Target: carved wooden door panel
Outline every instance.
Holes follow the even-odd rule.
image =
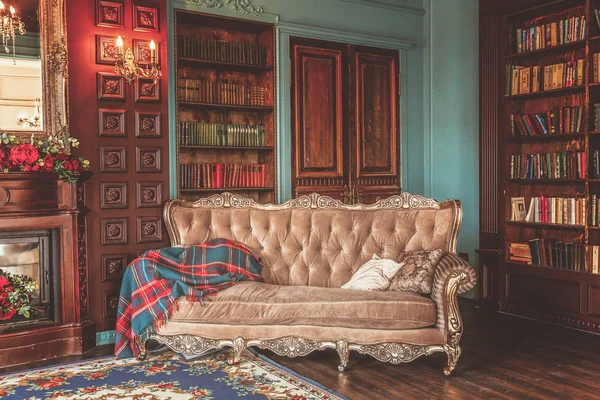
[[[399,55],[398,51],[355,46],[350,46],[350,137],[352,142],[350,146],[351,172],[351,190],[354,203],[360,202],[368,204],[400,192],[400,154],[398,101],[399,85],[398,73]]]
[[[291,103],[292,111],[292,162],[293,192],[295,196],[308,193],[316,192],[346,201],[350,199],[343,197],[344,190],[348,195],[348,167],[346,102],[347,96],[347,51],[345,45],[331,42],[292,38],[290,42],[292,63],[291,67],[292,73]]]

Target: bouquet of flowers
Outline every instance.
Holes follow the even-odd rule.
[[[38,284],[30,278],[26,276],[13,274],[4,271],[0,268],[0,320],[8,321],[16,314],[28,318],[38,310],[30,304],[31,300],[31,293],[38,289]]]
[[[48,139],[35,141],[33,135],[29,143],[24,143],[18,140],[15,136],[6,134],[4,131],[0,136],[0,171],[5,173],[10,172],[26,172],[31,171],[50,172],[55,174],[62,180],[73,182],[77,181],[77,172],[89,169],[89,161],[79,157],[73,157],[70,153],[70,149],[78,147],[79,143],[75,138],[70,137],[65,139],[59,138],[48,137]]]

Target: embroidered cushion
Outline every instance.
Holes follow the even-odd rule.
[[[390,280],[396,275],[402,266],[401,264],[389,259],[382,259],[375,254],[371,260],[362,265],[359,269],[346,284],[342,285],[341,288],[346,289],[377,291],[383,291],[387,289],[390,284]]]
[[[431,250],[420,250],[405,252],[400,258],[399,263],[402,266],[397,274],[393,277],[387,290],[394,291],[409,291],[425,295],[431,294],[433,277],[437,265],[443,254],[442,249],[435,249]]]

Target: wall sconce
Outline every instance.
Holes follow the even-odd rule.
[[[124,53],[123,50],[124,45],[121,36],[118,36],[116,44],[118,51],[118,58],[115,65],[115,72],[124,77],[129,85],[132,85],[135,80],[141,77],[144,78],[152,79],[154,84],[157,84],[158,79],[162,77],[162,73],[160,67],[157,63],[156,45],[153,39],[150,43],[151,61],[145,68],[141,68],[135,63],[134,56],[132,49],[128,47]]]
[[[35,98],[35,104],[36,110],[34,115],[32,119],[28,118],[27,114],[20,116],[18,122],[17,122],[19,126],[23,126],[26,128],[37,128],[41,127],[41,120],[40,113],[41,101],[39,98]]]

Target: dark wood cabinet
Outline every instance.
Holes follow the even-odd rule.
[[[305,39],[291,38],[292,74],[292,132],[294,147],[292,151],[293,188],[295,195],[317,192],[339,199],[347,203],[370,203],[400,191],[400,177],[398,113],[398,95],[399,91],[398,68],[399,55],[396,51]]]

